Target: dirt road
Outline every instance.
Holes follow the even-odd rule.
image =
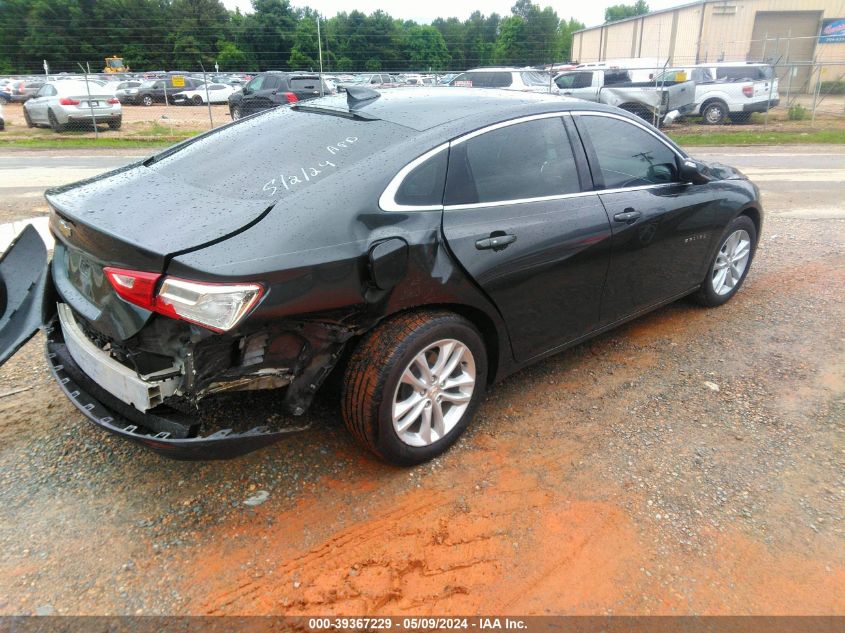
[[[0,613],[383,614],[672,614],[845,614],[845,440],[845,215],[842,210],[841,150],[824,148],[707,151],[745,170],[760,182],[768,215],[757,259],[743,290],[726,306],[709,312],[681,301],[515,375],[492,391],[470,430],[446,456],[420,468],[396,469],[371,460],[351,442],[328,396],[314,410],[315,430],[236,461],[198,464],[169,461],[108,436],[85,421],[52,384],[41,356],[41,339],[32,342],[0,372]],[[232,415],[273,411],[273,396],[229,399]]]

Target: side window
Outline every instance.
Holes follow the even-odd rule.
[[[677,156],[668,146],[649,133],[634,124],[619,119],[602,116],[577,116],[576,120],[580,130],[585,130],[595,151],[604,184],[604,188],[608,189],[674,182],[678,180]]]
[[[485,133],[453,146],[450,155],[445,204],[466,204],[515,200],[580,192],[580,186],[570,143],[561,118],[554,117],[519,123]]]
[[[260,89],[265,90],[277,90],[280,86],[280,77],[276,76],[269,75],[265,77]]]
[[[261,89],[265,79],[265,75],[259,75],[253,79],[245,86],[245,90],[252,91],[256,91]]]
[[[404,179],[394,198],[395,202],[400,205],[429,206],[441,205],[446,175],[448,152],[444,150],[440,152],[412,170]]]
[[[555,80],[557,86],[562,89],[575,89],[592,87],[592,72],[575,72],[562,75]]]
[[[628,71],[605,71],[604,82],[604,86],[616,85],[630,82],[630,77]]]

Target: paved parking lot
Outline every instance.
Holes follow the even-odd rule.
[[[398,469],[373,461],[352,443],[328,393],[315,405],[313,430],[236,461],[198,464],[169,461],[106,435],[79,415],[48,377],[39,336],[0,371],[0,613],[251,613],[519,613],[640,614],[739,613],[842,613],[845,608],[845,440],[845,210],[845,147],[702,149],[699,156],[736,165],[759,183],[768,214],[757,258],[744,288],[731,303],[709,312],[681,301],[513,376],[492,391],[469,431],[448,455],[416,469]],[[52,158],[42,151],[0,155],[0,190],[13,196],[43,189]],[[232,415],[274,415],[274,395],[252,395],[224,401]],[[80,152],[63,161],[67,169],[108,167],[133,158]]]

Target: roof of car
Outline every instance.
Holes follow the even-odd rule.
[[[585,110],[611,110],[608,106],[560,96],[508,90],[453,87],[423,87],[412,90],[385,90],[379,92],[379,98],[350,106],[345,95],[330,96],[302,103],[302,108],[321,108],[346,113],[358,113],[367,118],[379,119],[420,131],[455,123],[460,126],[471,129],[476,122],[483,125],[490,119],[504,120],[508,118],[554,111]]]

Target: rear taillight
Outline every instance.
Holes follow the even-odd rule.
[[[754,88],[750,85],[747,85],[742,87],[742,91],[744,95],[745,96],[749,98],[753,96],[754,92]]]
[[[299,100],[295,93],[291,92],[284,93],[288,103],[294,103],[298,101]]]
[[[60,99],[59,103],[62,105],[80,105],[80,102],[81,101],[66,97],[64,97]]]
[[[119,99],[113,97],[107,100],[107,103],[113,105],[118,104],[120,103]]]
[[[256,304],[263,293],[263,287],[256,283],[234,284],[216,284],[191,281],[145,272],[106,267],[104,272],[117,293],[121,298],[142,308],[174,318],[197,324],[217,332],[224,332],[233,328]]]

